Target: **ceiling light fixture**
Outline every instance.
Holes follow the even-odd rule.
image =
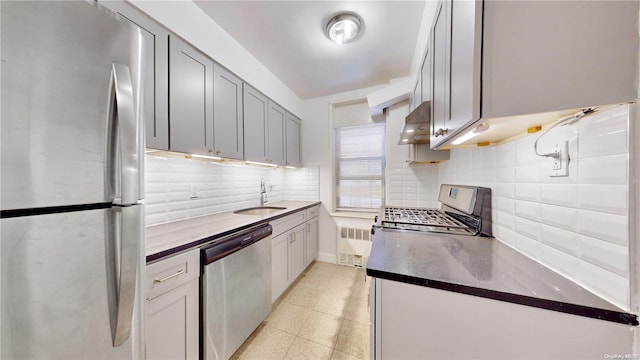
[[[360,32],[363,23],[361,19],[357,14],[344,12],[336,15],[329,20],[326,27],[326,34],[329,39],[339,44],[345,44],[356,39]]]

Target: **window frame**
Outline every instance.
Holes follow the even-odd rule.
[[[385,122],[379,123],[370,122],[361,124],[333,128],[333,137],[334,141],[333,148],[333,166],[334,178],[333,183],[334,195],[333,193],[334,209],[337,212],[351,212],[374,213],[378,213],[381,207],[373,207],[369,208],[361,207],[352,207],[340,206],[340,182],[343,180],[380,180],[380,206],[384,206],[385,198],[386,186],[386,126]],[[380,146],[382,150],[381,156],[375,156],[352,158],[339,157],[339,149],[341,136],[340,132],[345,129],[352,128],[359,128],[372,127],[374,126],[381,128],[381,134],[380,132],[381,142]],[[342,160],[350,160],[348,159],[367,160],[375,160],[380,162],[381,174],[378,176],[351,176],[341,177],[340,164]]]

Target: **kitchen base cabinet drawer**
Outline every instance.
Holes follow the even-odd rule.
[[[274,237],[283,233],[306,221],[306,211],[302,210],[295,213],[276,220],[270,222],[273,228],[272,236]]]
[[[306,209],[306,219],[308,220],[319,215],[319,205],[316,205],[316,206]]]
[[[174,360],[187,359],[197,360],[199,356],[199,283],[197,279],[193,279],[153,299],[146,302],[145,337],[146,359],[170,359]]]
[[[196,249],[189,252],[178,255],[150,264],[146,266],[146,288],[145,299],[152,299],[170,290],[195,278],[199,278],[199,250]]]

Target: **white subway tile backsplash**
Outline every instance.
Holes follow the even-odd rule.
[[[578,185],[578,208],[601,212],[622,215],[627,215],[628,211],[628,187],[625,185]]]
[[[497,172],[497,182],[500,183],[511,183],[515,182],[515,167],[511,166],[509,167],[498,167]]]
[[[541,238],[542,242],[571,256],[577,257],[579,245],[580,235],[572,231],[568,231],[557,227],[544,224],[541,224]]]
[[[628,151],[626,124],[626,119],[624,119],[624,127],[614,126],[603,124],[605,127],[598,129],[591,129],[591,131],[585,132],[582,134],[579,140],[580,148],[580,155],[583,159],[591,157],[598,157],[612,155],[626,154]]]
[[[539,221],[540,217],[540,204],[537,202],[526,201],[520,200],[515,200],[515,214],[519,217],[526,218],[535,221]]]
[[[610,214],[585,210],[579,210],[578,223],[578,233],[586,235],[615,244],[626,247],[629,245],[629,229],[627,216]]]
[[[314,201],[319,199],[319,168],[285,169],[265,168],[234,163],[224,163],[187,159],[177,156],[156,156],[147,154],[145,158],[145,196],[146,224],[150,225],[238,209],[258,205],[259,199],[260,179],[265,179],[268,200],[272,202],[286,200]],[[192,190],[195,190],[197,197],[192,198]]]
[[[628,277],[629,271],[628,255],[627,248],[622,246],[613,244],[583,235],[584,236],[580,236],[580,257],[584,260],[622,276]]]
[[[540,223],[536,221],[532,221],[527,219],[515,216],[515,230],[518,235],[523,235],[535,241],[539,242],[541,238],[541,232]]]
[[[540,204],[540,210],[541,222],[553,226],[577,233],[578,227],[578,209],[554,205]]]
[[[569,177],[550,177],[552,160],[534,155],[533,144],[540,133],[495,146],[482,148],[452,149],[449,161],[438,165],[438,181],[431,184],[444,183],[481,185],[492,188],[493,223],[494,235],[497,239],[567,276],[604,298],[625,309],[629,308],[629,277],[628,273],[629,241],[629,106],[623,105],[610,110],[585,117],[573,125],[555,127],[538,142],[540,152],[551,152],[555,144],[569,140]]]
[[[591,157],[581,159],[578,167],[579,171],[579,177],[582,184],[627,184],[628,172],[627,154],[623,154],[621,155],[617,155],[602,157]]]
[[[497,197],[495,205],[496,205],[496,210],[497,210],[510,214],[514,214],[515,210],[515,200],[513,199],[501,197]]]
[[[497,152],[497,168],[512,167],[516,164],[515,160],[516,156],[515,151],[515,142],[510,142],[500,146],[500,151]]]
[[[496,196],[508,198],[512,199],[515,198],[515,184],[513,183],[500,183],[496,185],[496,189],[494,194],[492,195]]]
[[[516,248],[526,255],[534,259],[539,261],[541,256],[541,244],[538,240],[530,238],[522,234],[516,233],[515,238],[515,244]]]
[[[579,265],[580,263],[578,259],[572,255],[567,254],[566,252],[560,251],[553,247],[552,247],[541,244],[541,262],[547,266],[553,269],[567,277],[573,279],[577,278],[579,270]]]
[[[510,230],[515,230],[515,217],[513,214],[505,213],[507,212],[496,211],[496,215],[497,215],[493,220],[494,223],[498,223]]]
[[[575,184],[540,184],[541,193],[541,203],[570,207],[576,207],[577,203],[577,196],[578,192]]]
[[[519,200],[536,201],[536,202],[540,200],[540,183],[516,183],[515,186],[515,198]]]
[[[589,262],[580,260],[579,267],[578,281],[588,289],[613,303],[621,308],[625,309],[629,309],[629,279],[604,269]]]

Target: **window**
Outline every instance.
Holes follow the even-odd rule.
[[[361,210],[378,209],[382,206],[384,190],[385,144],[385,124],[370,124],[335,128],[336,182],[336,210]]]

